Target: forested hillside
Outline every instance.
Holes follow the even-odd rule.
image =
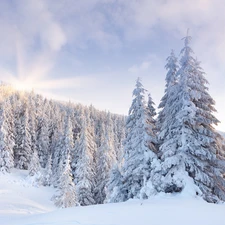
[[[54,196],[55,200],[59,206],[69,206],[74,204],[64,202],[62,198],[64,194],[71,195],[70,197],[82,205],[86,205],[99,203],[103,203],[105,196],[105,187],[111,168],[116,164],[120,164],[122,159],[122,141],[124,137],[124,129],[125,117],[97,110],[92,106],[87,107],[80,104],[64,103],[46,99],[32,92],[21,92],[14,90],[10,85],[1,84],[0,89],[1,102],[0,113],[0,135],[1,139],[0,166],[2,172],[9,172],[12,167],[29,171],[30,176],[34,176],[37,181],[42,185],[52,185],[60,190],[59,196]],[[73,198],[75,182],[78,196]]]

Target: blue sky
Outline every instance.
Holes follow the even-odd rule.
[[[187,28],[191,29],[190,33],[193,38],[192,47],[203,68],[206,73],[206,77],[210,84],[209,89],[211,95],[216,101],[217,117],[222,121],[218,129],[225,131],[225,114],[224,110],[225,100],[225,65],[224,61],[225,43],[225,18],[224,13],[225,9],[224,0],[132,0],[46,0],[10,0],[0,0],[0,25],[1,29],[0,42],[0,79],[11,83],[21,89],[33,89],[49,97],[95,105],[98,109],[109,110],[113,112],[126,114],[131,103],[132,93],[136,78],[140,76],[144,85],[150,92],[157,106],[164,92],[164,81],[166,72],[163,65],[172,48],[179,57],[179,52],[183,45],[181,39],[186,33]]]

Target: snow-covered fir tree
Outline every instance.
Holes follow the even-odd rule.
[[[174,93],[174,86],[177,82],[177,72],[178,70],[177,59],[175,55],[173,50],[172,50],[170,55],[167,59],[167,63],[165,66],[166,70],[167,68],[166,81],[166,86],[164,95],[162,98],[158,108],[161,109],[161,110],[158,115],[157,120],[157,128],[160,129],[161,129],[162,123],[164,122],[165,118],[164,118],[166,113],[166,111],[165,113],[167,107],[170,106],[171,102],[169,102],[168,98],[172,98],[171,97]]]
[[[156,145],[157,145],[156,128],[156,121],[154,117],[156,116],[156,112],[154,107],[155,103],[154,103],[150,94],[149,92],[148,96],[147,109],[147,114],[146,121],[147,125],[146,127],[146,131],[149,136],[149,142],[148,140],[149,146],[149,147],[152,151],[156,153],[157,151]]]
[[[39,117],[38,126],[37,143],[38,152],[40,160],[40,163],[43,168],[46,166],[47,161],[49,153],[50,146],[49,133],[49,129],[48,122],[49,122],[48,118],[45,113],[46,108],[43,108],[43,112],[40,118]]]
[[[102,145],[98,148],[97,155],[96,177],[96,202],[99,204],[103,204],[106,197],[107,182],[109,181],[110,172],[114,164],[116,163],[115,154],[111,130],[112,123],[111,125],[110,123],[108,127],[105,127],[103,123],[102,126],[102,134],[104,134],[104,140],[102,141]],[[111,140],[110,138],[111,135]]]
[[[145,93],[145,89],[141,83],[140,78],[137,78],[136,86],[133,92],[133,96],[134,96],[132,104],[129,110],[129,115],[126,122],[126,137],[124,143],[124,164],[122,169],[123,177],[123,193],[125,193],[124,199],[135,198],[140,198],[140,191],[143,186],[145,181],[150,178],[152,168],[157,161],[156,148],[155,146],[156,142],[156,136],[154,132],[155,124],[151,122],[153,122],[153,118],[151,118],[151,114],[154,114],[153,105],[147,107],[144,97]]]
[[[75,185],[72,179],[72,173],[70,163],[71,163],[70,154],[71,156],[71,151],[73,147],[73,138],[72,127],[70,119],[70,117],[68,114],[65,116],[65,120],[64,137],[60,140],[64,143],[62,143],[61,154],[59,165],[59,182],[58,187],[59,191],[59,195],[55,196],[55,202],[56,206],[64,208],[75,206],[79,205],[78,204]]]
[[[94,141],[93,132],[91,127],[90,126],[89,118],[85,118],[83,115],[81,119],[82,123],[82,127],[81,134],[76,146],[77,150],[77,156],[78,158],[74,177],[74,181],[76,185],[77,189],[78,200],[81,206],[96,204],[95,203],[94,197],[95,177],[95,172],[94,168],[95,168],[93,157],[93,154],[96,150],[96,145]]]
[[[60,186],[59,181],[60,177],[62,174],[63,167],[65,163],[68,154],[70,156],[69,159],[71,162],[71,153],[73,146],[73,136],[71,122],[69,115],[65,112],[64,112],[62,116],[62,120],[64,121],[64,127],[60,129],[61,131],[56,137],[55,142],[56,140],[56,142],[53,154],[53,164],[52,166],[53,178],[52,180],[55,187],[59,187]],[[50,161],[50,156],[49,159]]]
[[[115,127],[117,127],[117,128],[115,132],[116,136],[117,134],[117,139],[116,154],[116,158],[118,166],[121,167],[121,166],[123,162],[124,151],[123,150],[123,142],[125,138],[125,128],[124,130],[125,120],[126,120],[125,117],[123,117],[119,119],[116,119]]]
[[[9,103],[7,99],[6,102],[2,103],[0,106],[0,171],[5,172],[10,172],[10,169],[14,167],[14,159],[13,152],[14,142],[12,130],[10,130],[10,116],[7,112],[7,111],[10,112]]]
[[[52,167],[52,172],[53,174],[52,179],[52,183],[55,188],[59,187],[59,180],[62,170],[60,170],[60,160],[62,157],[62,150],[64,147],[63,139],[63,135],[62,133],[58,133],[56,137],[54,147]]]
[[[25,105],[20,115],[17,119],[16,126],[16,134],[15,141],[16,139],[14,150],[15,160],[15,164],[16,168],[23,169],[27,170],[29,166],[31,158],[32,152],[32,143],[30,130],[29,123],[29,117],[28,113],[27,106]]]
[[[72,176],[70,164],[69,155],[68,153],[66,160],[65,159],[65,164],[60,164],[64,167],[62,167],[62,172],[59,181],[59,194],[56,196],[54,196],[54,201],[56,206],[63,208],[65,208],[77,206],[79,205],[77,196],[76,192],[76,188],[74,183],[72,180]]]
[[[126,200],[125,198],[126,194],[126,193],[122,192],[124,191],[123,186],[123,180],[121,172],[119,167],[117,166],[119,165],[113,165],[115,166],[111,169],[108,182],[107,184],[106,197],[105,202],[110,203],[122,202]]]
[[[48,186],[52,185],[53,181],[52,183],[53,180],[52,175],[53,175],[52,170],[52,156],[50,155],[47,162],[45,170],[45,172],[43,180],[43,184],[44,186]]]
[[[193,52],[190,46],[191,37],[187,35],[184,39],[184,47],[181,51],[182,57],[180,61],[180,68],[177,74],[180,82],[173,84],[173,94],[168,94],[167,99],[167,103],[164,107],[165,119],[162,124],[159,136],[163,141],[160,147],[160,152],[162,163],[162,177],[156,186],[164,192],[179,192],[187,190],[195,195],[200,195],[207,201],[212,202],[216,202],[220,200],[225,200],[224,180],[222,177],[223,169],[220,162],[217,158],[216,153],[218,149],[216,138],[217,134],[212,125],[219,123],[213,114],[215,102],[208,93],[207,82],[197,60],[193,58]]]
[[[29,171],[29,175],[31,176],[34,176],[38,174],[39,171],[40,173],[40,167],[39,158],[37,152],[37,150],[35,149],[32,154],[30,163],[29,164],[29,169],[28,167]]]

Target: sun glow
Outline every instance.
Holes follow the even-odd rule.
[[[17,80],[16,79],[11,83],[14,89],[15,88],[16,90],[23,91],[32,91],[30,90],[34,89],[32,82],[31,84],[30,82]]]

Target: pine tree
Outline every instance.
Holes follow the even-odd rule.
[[[64,148],[63,135],[61,132],[56,136],[55,140],[53,156],[52,174],[52,183],[55,188],[59,187],[59,179],[62,172],[62,170],[59,166],[60,164],[60,160],[62,157],[62,149]]]
[[[75,206],[79,205],[78,204],[75,185],[72,179],[72,175],[70,163],[71,163],[70,156],[72,148],[73,148],[73,140],[72,127],[69,115],[67,114],[65,118],[65,123],[64,121],[65,126],[64,131],[64,137],[61,139],[63,143],[62,145],[61,152],[61,156],[59,164],[59,183],[58,187],[59,191],[59,195],[55,197],[55,202],[56,206],[64,208]]]
[[[42,183],[46,186],[48,186],[52,185],[53,178],[52,177],[53,173],[52,172],[52,159],[51,155],[50,155],[47,162],[45,170],[44,178],[44,182]]]
[[[69,154],[67,157],[67,160],[65,161],[65,165],[63,165],[63,170],[59,180],[60,184],[59,195],[54,197],[55,199],[55,205],[62,208],[65,208],[77,206],[79,205],[76,193],[76,188],[74,183],[72,180],[72,176],[69,158]]]
[[[165,119],[166,109],[168,107],[170,107],[171,102],[168,101],[168,98],[171,98],[171,94],[172,96],[176,90],[174,90],[174,86],[177,82],[177,72],[178,70],[177,59],[175,55],[173,50],[172,50],[170,55],[167,59],[167,63],[165,66],[165,67],[167,70],[168,71],[166,75],[166,84],[165,93],[160,103],[158,108],[162,110],[159,113],[157,120],[157,126],[159,130],[162,129],[161,127]]]
[[[40,160],[41,165],[44,169],[45,167],[47,162],[49,151],[50,144],[49,141],[49,132],[48,121],[46,117],[43,117],[39,122],[38,134],[37,139],[37,144],[38,152]]]
[[[38,151],[37,150],[37,130],[36,117],[34,97],[34,93],[32,91],[28,97],[28,102],[29,116],[28,114],[29,118],[28,123],[29,123],[29,127],[31,138],[31,146],[32,152]]]
[[[29,125],[28,120],[29,122],[28,112],[26,106],[25,107],[24,112],[22,112],[17,119],[16,128],[17,133],[16,134],[16,144],[14,148],[15,162],[15,164],[16,168],[20,169],[24,169],[27,170],[29,166],[31,158],[32,152],[31,145],[32,147],[31,141],[31,137]]]
[[[101,146],[98,149],[97,155],[96,182],[96,200],[97,204],[103,204],[106,197],[106,195],[107,183],[109,179],[111,169],[116,162],[114,149],[113,142],[111,134],[111,130],[108,128],[112,125],[109,125],[106,129],[103,123],[102,125],[102,134],[104,135],[104,139]]]
[[[50,149],[50,153],[48,157],[48,160],[46,166],[46,170],[50,172],[50,166],[53,168],[51,168],[52,172],[51,183],[54,187],[58,187],[59,177],[60,176],[59,171],[59,164],[61,156],[61,150],[63,147],[63,133],[64,129],[60,121],[64,121],[64,113],[62,117],[62,115],[60,109],[55,104],[54,110],[55,114],[54,121],[53,131],[51,139]],[[49,163],[51,156],[52,158],[52,167],[50,164],[50,161]]]
[[[224,180],[221,175],[224,172],[219,161],[216,156],[218,149],[216,140],[217,134],[213,126],[219,122],[213,115],[215,102],[208,93],[207,82],[197,60],[192,57],[193,52],[190,46],[191,36],[184,37],[185,46],[181,51],[182,57],[180,61],[180,68],[178,72],[179,83],[175,84],[173,95],[168,96],[168,105],[165,111],[165,121],[163,122],[159,136],[162,138],[163,142],[160,147],[161,158],[162,162],[162,179],[159,186],[165,192],[180,192],[186,190],[191,187],[193,194],[202,196],[206,201],[213,202],[225,199],[224,184]]]
[[[125,123],[126,119],[125,116],[122,116],[122,117],[118,119],[117,117],[117,131],[116,131],[118,138],[118,143],[117,162],[118,166],[120,169],[123,163],[124,152],[123,149],[123,142],[125,138],[125,131],[124,126],[125,128]]]
[[[40,172],[40,165],[38,155],[36,150],[33,151],[33,152],[29,166],[29,175],[32,176],[39,174],[37,173]]]
[[[8,101],[4,102],[6,103],[1,104],[0,109],[0,154],[0,171],[5,172],[10,172],[10,169],[13,168],[14,164],[13,157],[13,153],[14,141],[12,132],[10,129],[10,120],[11,118],[8,113],[6,112],[10,110],[9,107]]]
[[[109,151],[109,155],[111,163],[110,168],[116,163],[117,159],[117,143],[116,132],[114,128],[114,123],[112,117],[110,113],[108,113],[107,116],[106,120],[106,124],[107,124],[105,128],[106,130],[105,135],[104,139],[105,138],[107,142],[110,149]]]
[[[157,145],[156,128],[156,120],[153,118],[156,116],[156,112],[154,107],[155,103],[154,103],[150,94],[149,92],[148,96],[147,109],[146,123],[146,127],[145,128],[148,135],[148,142],[150,150],[156,153],[157,151]]]
[[[124,193],[126,193],[125,199],[134,198],[140,197],[140,190],[144,184],[144,180],[149,179],[153,160],[154,161],[157,160],[155,144],[154,124],[151,123],[152,119],[148,116],[150,116],[149,112],[153,113],[152,108],[147,108],[146,103],[144,99],[145,90],[141,83],[140,78],[138,78],[136,84],[133,94],[134,98],[131,106],[129,111],[129,115],[126,122],[126,137],[124,143],[125,159],[124,157],[123,173]]]
[[[107,184],[107,187],[106,198],[105,202],[110,203],[122,202],[126,200],[125,198],[126,194],[126,193],[122,192],[124,191],[123,184],[123,180],[122,175],[118,166],[119,165],[115,165],[112,169],[110,173],[109,180]]]
[[[77,191],[78,197],[79,202],[82,206],[95,204],[94,196],[95,178],[94,168],[93,154],[96,150],[96,144],[95,144],[93,135],[88,118],[82,117],[82,128],[80,137],[77,144],[78,153],[77,156],[78,157],[77,162],[74,181],[77,187]]]

